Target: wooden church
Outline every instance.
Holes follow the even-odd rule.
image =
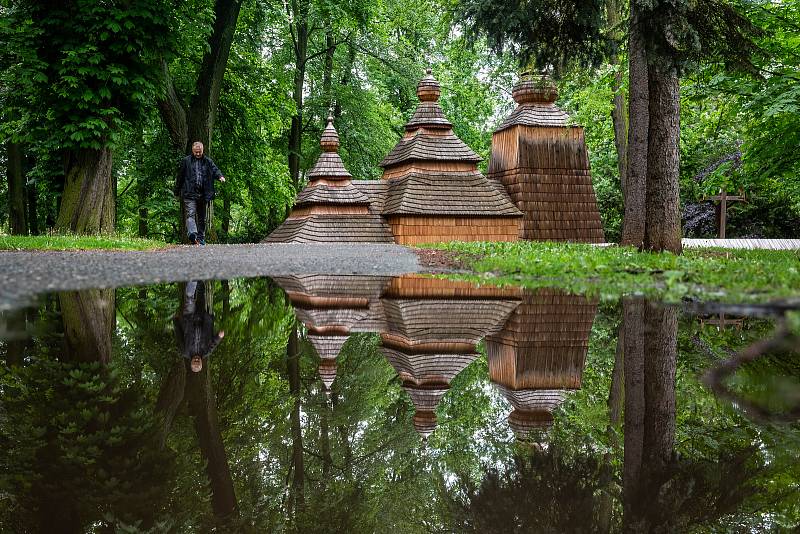
[[[429,70],[417,86],[418,106],[405,127],[404,135],[381,163],[383,175],[381,180],[353,180],[338,154],[339,139],[330,117],[321,139],[322,154],[307,175],[309,182],[299,195],[287,220],[266,238],[265,242],[341,243],[350,242],[394,243],[412,245],[429,242],[464,241],[514,241],[518,239],[588,242],[603,242],[604,238],[591,180],[588,158],[582,127],[568,126],[568,116],[554,105],[557,95],[554,84],[543,78],[524,77],[514,88],[513,94],[518,106],[494,133],[488,178],[479,171],[477,165],[481,159],[455,133],[439,104],[440,86]]]
[[[535,431],[548,429],[553,424],[553,412],[563,401],[569,391],[580,389],[590,333],[597,309],[597,301],[551,289],[540,289],[532,292],[522,291],[522,301],[499,331],[486,337],[486,344],[490,379],[513,408],[508,418],[509,425],[519,440],[527,440]]]

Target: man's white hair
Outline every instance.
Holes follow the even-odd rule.
[[[203,148],[205,147],[201,141],[195,141],[192,145],[193,148],[198,145]]]

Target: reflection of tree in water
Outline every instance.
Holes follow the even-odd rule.
[[[153,527],[157,508],[152,505],[165,499],[173,469],[168,457],[155,448],[156,430],[145,407],[142,389],[123,380],[110,357],[114,326],[114,290],[92,290],[59,294],[64,336],[61,344],[52,336],[48,345],[40,345],[26,364],[9,367],[2,373],[3,419],[0,431],[2,445],[0,485],[4,494],[4,509],[0,514],[0,526],[11,531],[82,532],[91,526],[138,523],[143,527]]]
[[[182,298],[175,320],[177,341],[181,355],[175,362],[161,388],[155,410],[163,415],[160,443],[164,445],[177,412],[185,401],[193,421],[195,431],[205,465],[211,491],[211,503],[215,516],[223,523],[237,514],[237,503],[230,470],[218,420],[216,398],[211,384],[208,357],[221,337],[214,337],[214,323],[209,295],[210,289],[205,282],[192,282],[179,285]],[[206,360],[199,372],[190,371],[189,356],[201,354]]]

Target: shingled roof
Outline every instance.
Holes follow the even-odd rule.
[[[309,183],[297,197],[293,211],[285,221],[263,241],[268,243],[285,242],[316,243],[367,242],[390,243],[394,241],[390,228],[377,210],[370,208],[370,197],[353,184],[350,173],[346,170],[338,154],[339,140],[338,135],[332,123],[333,119],[329,116],[327,125],[322,134],[320,144],[322,152],[318,160],[308,173]]]
[[[557,290],[542,289],[534,291],[524,291],[522,303],[512,312],[503,328],[486,338],[486,344],[490,379],[514,408],[509,417],[509,424],[519,439],[526,439],[533,429],[549,427],[553,421],[552,412],[563,400],[567,391],[580,388],[591,328],[597,309],[597,302],[582,296],[569,295]]]
[[[520,211],[511,203],[507,194],[492,184],[478,170],[470,171],[423,173],[412,172],[400,178],[390,179],[386,201],[383,210],[383,214],[452,215],[477,216],[500,216],[519,217]]]

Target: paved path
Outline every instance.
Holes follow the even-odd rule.
[[[800,239],[695,239],[683,238],[682,243],[685,248],[710,247],[718,247],[738,249],[786,250],[800,250]]]
[[[199,279],[228,279],[232,278],[295,274],[358,274],[397,275],[421,270],[416,254],[407,248],[395,245],[358,244],[346,245],[267,244],[247,245],[211,245],[204,247],[180,246],[158,251],[111,252],[107,251],[33,252],[0,252],[0,309],[6,309],[29,301],[36,294],[58,291],[127,286]]]

